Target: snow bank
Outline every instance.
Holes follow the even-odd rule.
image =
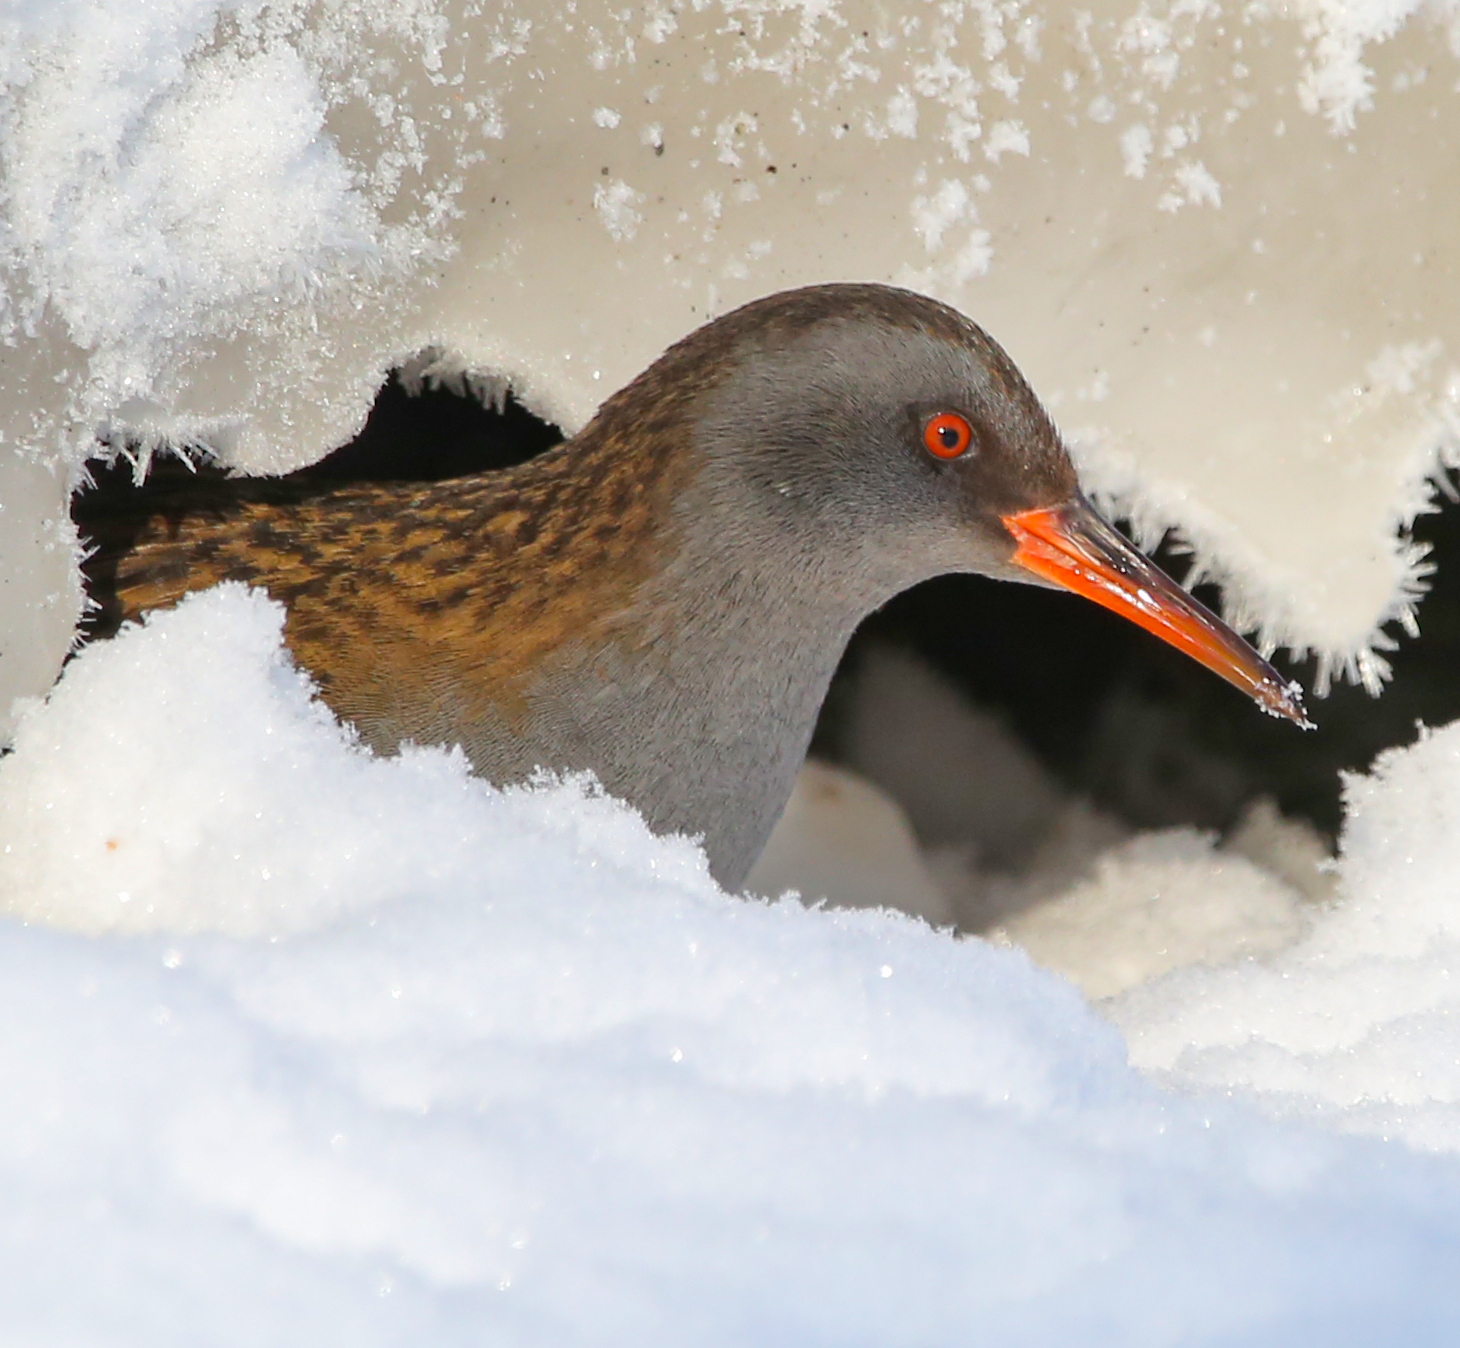
[[[80,606],[75,543],[65,504],[82,460],[104,443],[146,459],[158,444],[209,445],[231,462],[255,466],[311,460],[358,430],[387,363],[418,348],[413,336],[388,336],[451,247],[443,228],[451,212],[453,163],[470,160],[463,132],[420,126],[412,115],[416,86],[441,78],[441,21],[430,4],[260,4],[247,0],[70,0],[60,4],[8,7],[0,20],[0,336],[7,354],[0,380],[0,550],[7,565],[0,680],[8,734],[10,698],[48,688],[70,641]]]
[[[1347,818],[1338,870],[1340,902],[1316,921],[1309,936],[1277,959],[1215,970],[1188,970],[1131,993],[1111,1006],[1111,1015],[1130,1037],[1133,1061],[1164,1079],[1188,1088],[1218,1087],[1254,1098],[1278,1114],[1321,1117],[1341,1129],[1398,1137],[1425,1148],[1460,1152],[1460,991],[1453,985],[1460,949],[1460,723],[1380,756],[1371,775],[1347,781]]]
[[[174,1344],[669,1343],[1122,1344],[1450,1343],[1460,1329],[1452,1266],[1460,1227],[1460,1172],[1451,1161],[1162,1093],[1130,1072],[1121,1040],[1065,984],[1013,953],[882,912],[836,913],[737,900],[717,891],[690,842],[652,839],[631,812],[575,783],[498,793],[440,750],[371,760],[321,711],[279,653],[280,610],[227,586],[80,655],[49,703],[28,708],[14,754],[0,765],[0,881],[10,913],[0,929],[0,1189],[6,1194],[0,1312],[12,1341]],[[55,880],[43,909],[33,884]]]
[[[1069,789],[988,710],[972,704],[957,687],[908,651],[876,644],[860,648],[854,676],[841,692],[829,749],[847,760],[842,769],[809,762],[750,882],[756,894],[793,890],[836,907],[886,906],[1022,949],[1096,1000],[1114,997],[1178,969],[1283,953],[1308,933],[1336,892],[1327,842],[1305,821],[1285,818],[1268,798],[1252,799],[1225,838],[1189,826],[1141,832]],[[1152,764],[1138,741],[1102,755],[1138,798],[1172,792],[1167,756]]]
[[[1458,1327],[1453,881],[1460,741],[1443,730],[1353,785],[1337,904],[1315,907],[1301,848],[1257,823],[1221,850],[1196,835],[1139,838],[1040,787],[978,807],[981,848],[1030,853],[1038,885],[990,885],[948,821],[923,911],[972,904],[1101,992],[1138,1065],[1184,1095],[1132,1074],[1117,1032],[1027,957],[887,914],[744,902],[716,891],[692,842],[652,839],[634,815],[579,781],[493,792],[436,749],[373,760],[319,707],[279,649],[280,614],[259,598],[224,589],[78,657],[48,703],[18,702],[14,753],[0,763],[0,1164],[3,1324],[17,1342],[914,1342],[1451,1343]],[[1103,0],[1097,6],[760,4],[630,9],[383,0],[69,0],[0,14],[0,705],[50,686],[79,612],[66,494],[99,438],[140,462],[161,442],[202,444],[249,472],[309,463],[357,428],[386,369],[422,354],[573,425],[669,340],[728,305],[782,285],[849,276],[900,280],[951,298],[997,332],[1077,437],[1088,480],[1150,531],[1180,525],[1240,619],[1376,684],[1380,625],[1408,616],[1421,563],[1397,537],[1452,448],[1456,411],[1454,64],[1435,5],[1316,3],[1291,13]],[[941,747],[1018,757],[986,724]],[[858,751],[893,776],[908,765],[872,734]],[[920,832],[948,796],[905,797]]]
[[[1269,800],[1256,799],[1224,840],[1189,827],[1139,833],[1060,789],[1036,758],[941,678],[905,654],[866,651],[847,707],[842,742],[855,766],[904,799],[935,882],[943,891],[960,928],[1016,945],[1078,985],[1129,1036],[1133,1064],[1182,1091],[1237,1093],[1281,1116],[1317,1118],[1346,1131],[1378,1133],[1433,1150],[1460,1151],[1460,995],[1452,984],[1460,953],[1460,723],[1420,734],[1416,744],[1382,754],[1369,774],[1345,780],[1346,819],[1336,864],[1310,825],[1283,818]],[[835,902],[857,902],[858,870],[841,880],[820,860],[804,871]],[[927,912],[918,884],[882,876],[884,903]],[[850,808],[838,826],[823,819],[813,835],[843,838],[868,832]],[[790,838],[781,839],[782,855],[796,857]],[[782,830],[799,824],[789,811]]]
[[[1238,957],[1272,954],[1290,947],[1308,926],[1301,899],[1287,886],[1245,858],[1217,853],[1211,838],[1194,829],[1180,828],[1142,834],[1098,856],[1092,873],[1055,898],[1006,921],[997,933],[1020,944],[1041,964],[1071,977],[1092,997],[1108,997],[1174,969],[1197,964],[1225,964]]]
[[[941,678],[906,654],[867,650],[843,714],[842,748],[880,785],[902,793],[930,872],[961,928],[1019,948],[1079,986],[1128,1035],[1133,1065],[1182,1092],[1238,1094],[1277,1116],[1315,1120],[1344,1131],[1379,1134],[1434,1151],[1460,1151],[1460,998],[1452,984],[1460,956],[1460,723],[1420,735],[1417,744],[1382,754],[1369,775],[1348,778],[1341,856],[1335,864],[1311,826],[1282,817],[1270,800],[1256,799],[1225,839],[1187,827],[1140,833],[1062,791],[1036,758]],[[933,911],[921,895],[926,873],[877,871],[848,861],[843,875],[784,835],[778,856],[802,865],[782,878],[839,904],[867,902],[860,889],[880,882],[883,901],[906,911]],[[848,798],[839,819],[819,818],[810,829],[790,810],[777,833],[806,829],[807,841],[869,837],[864,808]]]
[[[971,0],[885,11],[863,1],[616,8],[600,0],[484,6],[479,0],[284,0],[72,0],[0,16],[0,341],[0,552],[8,582],[0,607],[0,700],[45,691],[65,652],[79,604],[64,492],[97,439],[142,452],[160,442],[205,443],[245,471],[276,471],[314,461],[357,429],[386,370],[423,352],[486,388],[508,380],[529,404],[571,428],[671,340],[726,306],[785,285],[843,277],[895,279],[949,297],[1006,342],[1081,446],[1089,479],[1149,532],[1179,525],[1243,623],[1378,685],[1383,623],[1410,618],[1421,562],[1398,538],[1454,439],[1459,315],[1449,239],[1460,198],[1453,162],[1455,62],[1439,23],[1452,5],[1315,1],[1296,10],[1104,0],[1087,8]]]
[[[810,758],[801,768],[791,795],[763,851],[746,880],[748,892],[771,899],[793,890],[809,903],[828,900],[839,908],[873,908],[890,906],[940,927],[952,927],[957,917],[948,895],[929,872],[905,812],[891,796],[855,773]]]

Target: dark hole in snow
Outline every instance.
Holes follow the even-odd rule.
[[[1225,830],[1256,796],[1272,796],[1285,814],[1306,819],[1333,839],[1341,823],[1341,770],[1365,770],[1380,750],[1414,740],[1416,720],[1435,727],[1460,718],[1460,509],[1446,508],[1418,520],[1413,535],[1432,546],[1433,586],[1419,607],[1421,639],[1401,638],[1398,649],[1387,653],[1395,675],[1378,700],[1356,686],[1340,685],[1325,699],[1308,698],[1317,731],[1306,734],[1259,712],[1247,698],[1154,637],[1075,596],[968,576],[941,577],[904,594],[866,622],[852,643],[818,730],[816,749],[837,757],[842,705],[851,676],[875,642],[907,646],[955,682],[975,704],[998,715],[1064,785],[1139,828],[1193,825]],[[1273,661],[1284,674],[1312,687],[1314,664],[1285,661],[1280,653]],[[1179,578],[1186,559],[1164,545],[1155,558]],[[1198,598],[1219,612],[1219,594],[1209,587],[1197,587]]]
[[[557,427],[539,419],[507,393],[500,410],[444,387],[425,387],[418,393],[409,393],[393,373],[381,390],[364,428],[356,438],[300,474],[309,478],[336,481],[434,481],[513,466],[547,450],[565,438]]]
[[[434,481],[511,467],[561,443],[564,435],[557,427],[534,416],[508,393],[499,408],[482,404],[476,397],[429,385],[413,394],[393,372],[383,387],[360,434],[313,465],[282,477],[281,481],[334,487],[347,482],[386,481]],[[81,516],[106,510],[104,499],[142,504],[149,491],[161,491],[172,481],[191,477],[193,471],[169,456],[154,456],[148,480],[135,486],[131,459],[123,457],[110,464],[99,460],[89,463],[95,486],[78,494],[74,515]],[[205,459],[196,465],[198,475],[221,484],[234,481]]]
[[[835,761],[844,758],[842,726],[858,670],[873,646],[890,643],[911,650],[954,682],[980,710],[994,714],[1066,787],[1141,829],[1186,824],[1225,830],[1257,796],[1272,796],[1286,814],[1306,819],[1333,838],[1341,820],[1339,770],[1366,768],[1379,750],[1412,740],[1416,720],[1437,726],[1460,717],[1460,510],[1449,509],[1421,518],[1414,534],[1432,545],[1437,575],[1419,610],[1423,636],[1390,653],[1395,677],[1379,700],[1347,685],[1309,707],[1320,728],[1309,735],[1263,715],[1243,696],[1151,636],[1078,598],[1037,588],[963,576],[941,577],[904,594],[863,624],[844,659],[818,726],[812,750]],[[384,385],[362,434],[294,479],[331,484],[352,480],[439,480],[518,464],[562,441],[561,432],[507,396],[500,410],[442,386],[411,394],[394,375]],[[94,464],[100,492],[132,492],[130,464],[107,469]],[[1310,686],[1312,669],[1277,657],[1278,668]],[[1180,575],[1186,561],[1164,547],[1157,559]],[[1198,590],[1200,598],[1217,608],[1217,595]]]

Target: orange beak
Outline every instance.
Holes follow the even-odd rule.
[[[1239,635],[1167,577],[1098,514],[1078,495],[1060,506],[1022,511],[1001,518],[1018,545],[1012,560],[1038,576],[1081,595],[1135,622],[1246,692],[1269,714],[1289,719],[1304,728],[1314,728],[1305,715],[1298,684],[1288,682]]]

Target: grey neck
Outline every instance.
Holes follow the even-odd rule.
[[[534,681],[526,736],[478,735],[466,745],[479,770],[495,780],[511,780],[538,766],[562,770],[592,769],[607,790],[640,808],[655,831],[702,835],[713,875],[730,891],[739,889],[782,811],[805,753],[833,672],[859,620],[910,582],[879,575],[851,550],[822,547],[813,557],[791,534],[730,498],[710,472],[691,488],[679,504],[678,544],[669,563],[642,587],[631,610],[620,616],[624,638],[566,650]],[[498,762],[502,746],[531,744],[536,763]]]
[[[681,585],[682,616],[677,639],[667,653],[659,683],[642,698],[641,736],[629,770],[647,790],[627,797],[659,802],[656,828],[703,833],[712,872],[726,888],[737,890],[759,855],[790,794],[834,671],[859,621],[900,587],[867,588],[849,568],[818,566],[781,548],[737,548],[733,560],[721,553],[707,584]]]

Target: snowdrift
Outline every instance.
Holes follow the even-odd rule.
[[[160,446],[195,446],[248,473],[300,467],[351,437],[389,369],[515,394],[568,429],[688,327],[756,293],[836,277],[900,281],[956,302],[1006,343],[1073,438],[1089,483],[1149,539],[1175,525],[1241,625],[1377,688],[1393,623],[1413,627],[1424,563],[1403,533],[1456,451],[1455,16],[1449,4],[1135,5],[777,3],[486,5],[476,0],[68,0],[0,14],[0,578],[0,942],[0,1166],[3,1324],[16,1342],[788,1343],[1453,1343],[1459,1326],[1460,1116],[1455,1007],[1460,729],[1438,730],[1353,782],[1333,895],[1263,842],[1138,835],[1004,931],[1106,997],[1098,1010],[1023,954],[876,909],[847,913],[719,893],[692,840],[652,838],[632,812],[575,780],[494,792],[443,749],[372,759],[320,705],[281,649],[278,609],[236,588],[197,597],[62,668],[81,605],[67,499],[99,445],[145,466]],[[942,920],[951,862],[932,857],[911,891],[882,896]],[[1088,851],[1104,825],[1073,813],[1062,842]],[[899,818],[884,814],[890,848],[922,867]],[[1145,944],[1134,974],[1109,933]],[[865,903],[893,882],[859,867]]]
[[[1421,892],[1398,919],[1373,892],[1326,920],[1322,938],[1356,964],[1393,973],[1382,996],[1357,999],[1341,979],[1250,967],[1226,975],[1223,1025],[1245,1014],[1257,1043],[1231,1065],[1211,1056],[1207,988],[1168,984],[1153,1008],[1119,1011],[1170,1059],[1180,1036],[1197,1055],[1187,1077],[1282,1086],[1281,1115],[1337,1108],[1345,1128],[1410,1134],[1450,1152],[1441,1158],[1154,1087],[1130,1070],[1121,1038],[1062,981],[1009,952],[886,912],[836,913],[721,894],[691,842],[653,839],[631,812],[576,782],[500,793],[469,777],[461,757],[434,749],[374,760],[323,711],[280,647],[281,609],[230,586],[195,598],[77,659],[49,703],[28,712],[0,782],[0,881],[13,917],[0,925],[0,1188],[5,1192],[3,1320],[15,1341],[144,1343],[670,1343],[1125,1344],[1452,1343],[1460,1324],[1452,1270],[1460,1234],[1460,1145],[1448,1075],[1413,1077],[1384,1120],[1367,1108],[1413,1060],[1455,1055],[1441,970],[1456,929]],[[1415,839],[1375,839],[1378,819],[1455,776],[1456,748],[1435,763],[1438,736],[1375,782],[1344,873],[1355,887]],[[1410,1060],[1342,1050],[1398,1036],[1412,1047]],[[1283,1071],[1260,1037],[1298,1053],[1307,1067]]]

